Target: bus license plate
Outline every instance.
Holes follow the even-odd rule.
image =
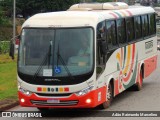
[[[47,100],[47,103],[60,103],[60,101],[59,100],[51,99],[52,100]]]

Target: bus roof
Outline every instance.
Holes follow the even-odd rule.
[[[23,25],[23,27],[73,27],[92,26],[96,26],[98,22],[102,21],[106,19],[117,19],[125,17],[128,17],[136,15],[140,15],[149,13],[153,13],[155,12],[153,8],[149,7],[139,6],[130,6],[126,9],[114,10],[89,10],[69,11],[53,12],[47,13],[43,13],[37,14],[29,18]]]

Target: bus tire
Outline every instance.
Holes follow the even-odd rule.
[[[137,91],[140,91],[142,89],[143,85],[143,72],[142,67],[140,71],[139,82],[137,82],[135,86]]]
[[[113,99],[113,87],[111,83],[110,82],[108,86],[107,90],[108,88],[106,96],[107,102],[106,100],[103,104],[102,102],[101,108],[104,109],[108,108],[110,106]]]

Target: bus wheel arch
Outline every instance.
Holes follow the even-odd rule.
[[[138,72],[139,76],[139,78],[137,79],[139,79],[137,83],[136,84],[136,90],[139,91],[141,90],[143,86],[144,72],[144,63],[142,63],[139,71],[138,70],[139,74]]]
[[[143,80],[144,78],[144,64],[143,62],[141,66],[142,74]]]
[[[114,96],[114,79],[112,78],[107,85],[106,99],[106,101],[99,106],[103,109],[109,108],[108,107],[110,106]]]

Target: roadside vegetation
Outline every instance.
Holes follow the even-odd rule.
[[[9,49],[10,43],[9,41],[0,41],[0,54],[4,54],[9,53]]]
[[[14,99],[14,100],[18,99],[17,96],[17,76],[16,74],[17,70],[16,63],[16,59],[14,60],[11,59],[8,54],[9,54],[9,45],[11,38],[12,40],[12,35],[13,29],[12,31],[13,25],[13,0],[0,0],[0,100],[4,100],[9,99]],[[37,13],[47,12],[51,12],[58,11],[66,10],[72,5],[81,2],[92,2],[90,1],[99,2],[107,2],[112,0],[65,0],[39,0],[37,3],[37,0],[16,0],[16,25],[17,31],[16,35],[18,35],[20,32],[21,24],[22,26],[23,22],[31,16]],[[0,101],[0,105],[1,105],[1,101]]]
[[[16,101],[17,97],[17,84],[16,71],[17,73],[16,66],[16,59],[14,60],[11,59],[8,54],[2,54],[4,55],[0,55],[0,100],[9,99],[15,99]]]

